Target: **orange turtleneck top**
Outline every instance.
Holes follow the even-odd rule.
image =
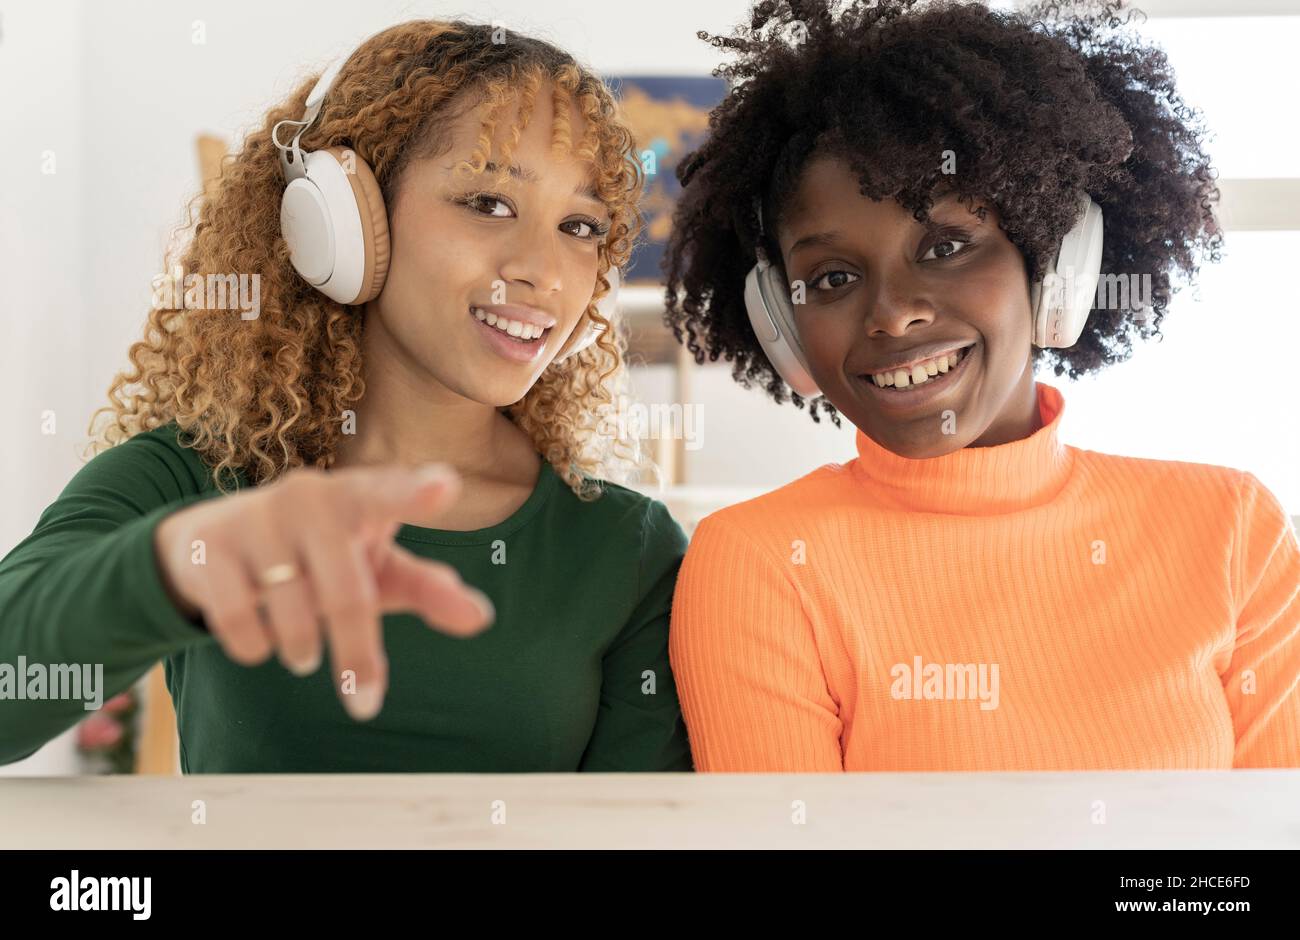
[[[1042,427],[1025,440],[926,459],[901,458],[858,431],[856,460],[826,465],[780,489],[713,513],[697,525],[679,575],[671,616],[669,655],[698,771],[810,771],[1209,769],[1300,766],[1300,555],[1294,530],[1275,497],[1250,473],[1216,466],[1105,455],[1064,445],[1057,438],[1065,401],[1056,387],[1036,384]]]

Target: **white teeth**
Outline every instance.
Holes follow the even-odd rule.
[[[886,387],[905,388],[924,383],[936,375],[948,372],[950,368],[954,368],[964,355],[965,350],[958,350],[951,353],[915,364],[909,368],[872,374],[871,378],[878,387]]]
[[[476,307],[471,309],[476,319],[505,333],[520,340],[529,341],[539,337],[546,331],[543,327],[512,320],[494,313],[486,312]]]

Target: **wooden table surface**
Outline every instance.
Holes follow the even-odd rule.
[[[619,774],[494,775],[227,775],[0,778],[0,848],[888,848],[1300,848],[1300,770],[1224,771],[1001,773],[874,773],[843,775]]]

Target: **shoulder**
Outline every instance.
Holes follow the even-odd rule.
[[[1078,450],[1079,465],[1085,475],[1084,485],[1099,499],[1104,498],[1122,511],[1128,511],[1150,520],[1164,538],[1185,544],[1198,544],[1203,537],[1212,537],[1240,560],[1244,553],[1258,552],[1260,544],[1268,546],[1268,551],[1296,538],[1294,524],[1275,495],[1250,471],[1206,463],[1136,458]]]
[[[1084,483],[1095,489],[1103,489],[1124,500],[1138,500],[1148,505],[1172,509],[1194,509],[1202,514],[1217,509],[1229,512],[1234,511],[1244,491],[1258,481],[1248,471],[1207,463],[1134,457],[1070,448],[1076,454],[1076,468],[1084,474]]]
[[[840,507],[854,499],[855,487],[849,464],[829,463],[772,490],[714,511],[702,520],[696,530],[730,531],[743,536],[758,539],[774,534],[784,535],[792,524],[807,530],[836,515]]]
[[[663,502],[623,485],[602,481],[602,496],[592,503],[583,504],[590,507],[601,506],[596,512],[609,521],[605,524],[622,536],[630,555],[636,559],[635,594],[641,604],[664,610],[669,608],[678,575],[688,547],[688,536]]]
[[[680,525],[663,502],[628,486],[604,480],[595,480],[601,494],[593,500],[583,500],[556,474],[556,506],[565,518],[565,526],[573,526],[573,531],[587,533],[589,538],[608,548],[621,544],[645,560],[657,558],[680,559],[685,552],[688,538]]]
[[[197,453],[184,447],[173,424],[138,433],[97,453],[78,469],[54,501],[43,509],[32,535],[56,528],[78,530],[114,527],[170,504],[207,497],[219,491],[211,484],[205,464]]]
[[[65,489],[65,495],[108,489],[121,494],[138,496],[143,508],[215,489],[208,466],[197,452],[185,445],[185,437],[175,422],[169,422],[154,429],[143,431],[98,453],[79,469]]]
[[[1291,577],[1292,591],[1300,581],[1300,542],[1297,531],[1297,523],[1288,516],[1279,499],[1251,472],[1237,471],[1237,491],[1235,528],[1233,542],[1233,552],[1238,564],[1237,575],[1241,584],[1248,574],[1247,569],[1261,560],[1270,560],[1276,556],[1285,556],[1288,560],[1283,563],[1294,569]]]

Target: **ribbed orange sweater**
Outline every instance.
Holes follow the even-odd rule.
[[[1250,473],[1214,466],[1106,455],[1063,445],[1057,436],[1065,402],[1056,387],[1037,383],[1042,429],[1024,440],[919,460],[897,456],[858,431],[856,460],[823,467],[775,491],[711,514],[696,529],[679,575],[670,626],[670,654],[697,771],[787,771],[1165,769],[1300,766],[1300,551],[1294,530],[1274,496]]]

